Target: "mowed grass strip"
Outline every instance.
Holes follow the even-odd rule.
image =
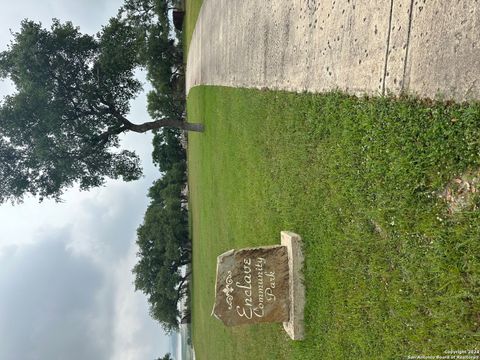
[[[475,186],[480,163],[480,108],[479,104],[461,105],[417,101],[413,99],[357,98],[336,93],[317,95],[212,87],[195,87],[188,96],[188,119],[206,124],[204,134],[190,133],[188,155],[191,217],[193,245],[193,340],[198,359],[325,359],[397,359],[412,355],[442,355],[447,350],[475,348],[480,340],[480,225],[479,198]],[[279,243],[281,229],[299,233],[304,238],[306,292],[306,341],[296,343],[289,341],[280,324],[228,328],[210,315],[213,306],[216,257],[228,249]],[[460,185],[468,177],[471,187],[461,190]],[[452,207],[455,196],[463,198],[460,206]]]
[[[198,17],[203,0],[185,0],[184,3],[185,11],[185,15],[183,29],[182,34],[183,38],[184,54],[184,59],[186,63],[188,54],[188,50],[195,27],[196,21]]]

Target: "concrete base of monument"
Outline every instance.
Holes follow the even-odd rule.
[[[288,250],[289,274],[289,280],[290,312],[289,321],[283,323],[284,328],[288,335],[294,340],[303,340],[305,335],[304,332],[304,318],[305,296],[305,290],[303,274],[303,265],[304,259],[301,246],[302,241],[300,236],[294,233],[286,231],[281,231],[281,245],[286,246]]]

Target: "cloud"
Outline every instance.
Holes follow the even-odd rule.
[[[0,360],[41,360],[45,359],[74,360],[134,360],[159,356],[166,352],[168,342],[159,325],[149,317],[147,300],[142,293],[134,292],[132,268],[136,261],[137,248],[134,242],[134,230],[138,214],[127,220],[130,210],[139,213],[135,206],[128,206],[132,201],[127,192],[122,200],[116,203],[106,194],[95,202],[85,201],[81,207],[76,208],[78,224],[74,226],[69,225],[62,228],[43,229],[43,237],[31,244],[11,245],[0,248]],[[84,242],[88,239],[99,242],[95,247],[84,246],[82,251],[76,251],[72,246],[75,240]]]
[[[105,25],[110,17],[114,17],[122,3],[116,0],[105,0],[101,1],[95,0],[68,1],[49,0],[51,11],[49,14],[49,18],[56,17],[63,21],[72,21],[74,25],[81,25],[81,30],[86,33],[93,34],[100,30],[101,25]]]
[[[0,348],[0,359],[5,360],[27,360],[54,359],[85,360],[107,359],[111,349],[113,336],[112,331],[113,313],[109,308],[113,294],[105,296],[105,292],[111,292],[100,269],[87,258],[74,256],[66,249],[64,239],[71,235],[66,231],[61,231],[49,240],[20,248],[0,263]]]
[[[147,206],[147,199],[145,195],[145,184],[124,183],[112,181],[104,188],[98,189],[96,197],[89,197],[80,202],[76,207],[75,216],[69,219],[72,235],[69,248],[76,253],[86,255],[107,266],[115,264],[128,254],[129,250],[136,238],[136,229],[142,221],[143,214]]]
[[[15,32],[19,30],[20,21],[26,18],[36,21],[40,21],[46,27],[50,27],[52,18],[58,18],[61,22],[70,21],[75,25],[81,27],[81,31],[90,34],[94,34],[100,30],[102,25],[106,24],[109,18],[115,16],[122,2],[117,0],[106,0],[100,1],[92,0],[72,1],[50,0],[45,0],[40,2],[34,1],[22,1],[10,2],[7,6],[3,7],[0,16],[3,31],[0,34],[0,44],[2,48],[8,43],[11,37],[8,30],[11,29]]]
[[[128,273],[124,270],[131,269],[136,261],[135,254],[136,248],[132,246],[129,254],[116,270],[114,275],[116,284],[115,307],[114,350],[111,356],[111,360],[121,359],[128,360],[147,359],[163,355],[168,347],[168,339],[162,333],[159,324],[151,319],[148,314],[148,305],[144,294],[133,291],[133,276],[131,272]]]

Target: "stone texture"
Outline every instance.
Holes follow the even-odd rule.
[[[448,0],[290,0],[286,2],[279,0],[204,0],[191,43],[187,63],[187,90],[196,85],[216,85],[296,91],[323,92],[337,89],[358,95],[363,94],[376,95],[390,93],[396,95],[405,92],[433,98],[440,94],[443,98],[458,100],[480,99],[480,5],[477,1],[465,0],[452,1]]]
[[[383,94],[400,94],[404,89],[404,77],[406,60],[408,53],[410,15],[411,9],[409,1],[393,1],[392,5],[391,21],[389,35],[387,42],[386,51],[384,82]]]
[[[237,250],[231,250],[221,255],[217,259],[216,290],[215,302],[212,314],[228,326],[266,322],[283,322],[289,320],[289,273],[287,248],[283,246],[271,246],[267,247],[249,248]]]
[[[465,100],[480,99],[480,3],[476,0],[459,0],[455,1],[439,0],[422,0],[413,2],[411,32],[409,46],[409,53],[405,76],[406,85],[410,92],[422,97],[438,97],[460,101]]]
[[[289,278],[290,284],[289,288],[290,308],[289,321],[283,323],[284,328],[285,330],[292,340],[303,340],[305,336],[304,325],[305,289],[303,271],[304,258],[302,250],[302,241],[300,235],[287,231],[281,231],[281,244],[287,248],[289,268]]]
[[[384,0],[353,1],[341,0],[335,1],[297,0],[285,2],[277,0],[256,1],[252,0],[204,0],[190,47],[187,64],[187,91],[193,86],[200,84],[225,85],[229,86],[282,89],[297,91],[326,91],[333,88],[346,89],[354,93],[362,93],[367,86],[372,94],[382,91],[385,56],[385,44],[388,33],[390,8]]]

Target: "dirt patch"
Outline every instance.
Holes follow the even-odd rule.
[[[449,182],[443,191],[439,195],[447,204],[449,213],[457,213],[461,211],[471,211],[478,210],[480,203],[480,170],[467,172]]]
[[[369,221],[368,219],[368,224],[372,233],[374,233],[378,235],[383,239],[386,239],[388,236],[387,232],[382,228],[382,226],[374,220],[370,219]]]

